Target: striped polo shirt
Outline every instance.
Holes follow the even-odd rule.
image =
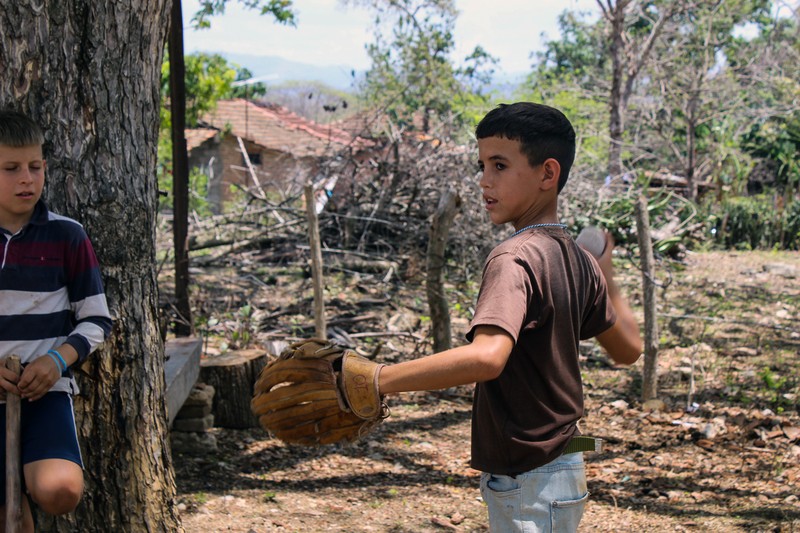
[[[109,335],[112,323],[103,288],[98,261],[88,237],[80,224],[72,219],[50,212],[42,200],[37,203],[29,223],[13,235],[1,228],[2,241],[0,272],[0,359],[14,353],[19,356],[23,365],[43,355],[66,342],[74,347],[81,362]],[[51,390],[78,393],[71,370],[67,369]]]

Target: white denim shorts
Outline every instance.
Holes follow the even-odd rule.
[[[569,533],[577,531],[588,496],[583,455],[579,452],[560,456],[552,462],[535,469],[513,477],[482,472],[480,486],[482,496],[488,507],[490,527],[491,533]]]

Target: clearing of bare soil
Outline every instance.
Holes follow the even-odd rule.
[[[614,367],[592,342],[582,346],[586,407],[583,432],[606,439],[603,452],[585,454],[590,496],[580,531],[800,531],[800,417],[798,407],[800,357],[800,253],[710,252],[688,254],[682,261],[661,264],[659,276],[659,406],[640,402],[642,360],[629,368]],[[219,451],[205,454],[173,454],[181,518],[186,532],[361,532],[488,531],[487,512],[478,490],[479,473],[468,467],[470,448],[471,386],[437,392],[405,394],[390,398],[391,417],[361,442],[308,448],[283,445],[260,429],[210,429]],[[254,252],[227,259],[226,265],[193,269],[193,305],[203,318],[199,332],[207,337],[203,357],[210,358],[229,350],[313,336],[311,286],[306,264],[269,265]],[[431,352],[423,280],[330,269],[326,279],[327,314],[332,334],[352,342],[367,354],[379,349],[377,361],[394,362]],[[449,286],[454,336],[462,340],[477,286]],[[622,253],[617,259],[618,277],[641,319],[641,275]]]

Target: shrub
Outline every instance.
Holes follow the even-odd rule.
[[[755,196],[731,198],[720,204],[714,228],[717,242],[725,248],[745,250],[779,248],[786,249],[797,249],[800,242],[800,203],[794,202],[784,209],[779,209],[780,203],[773,195],[764,194]]]

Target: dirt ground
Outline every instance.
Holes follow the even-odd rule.
[[[689,254],[681,262],[661,263],[659,277],[659,406],[640,402],[643,360],[629,368],[614,367],[592,342],[582,346],[586,405],[583,433],[605,438],[605,451],[586,455],[590,496],[580,531],[639,531],[800,532],[800,417],[798,409],[800,357],[800,253],[712,252]],[[363,440],[354,444],[304,448],[283,445],[260,430],[211,429],[220,451],[200,456],[174,454],[174,462],[182,522],[187,532],[363,532],[488,531],[487,513],[478,491],[479,474],[468,466],[470,447],[471,386],[441,392],[406,394],[390,398],[391,417]],[[193,269],[197,307],[209,315],[205,332],[209,338],[204,357],[246,345],[263,347],[268,340],[310,337],[311,284],[301,266],[264,266],[255,252],[225,267]],[[382,344],[378,360],[397,361],[429,352],[424,285],[419,280],[385,281],[385,275],[342,272],[327,279],[328,315],[333,333],[347,335],[366,352]],[[462,339],[477,287],[451,287],[454,333]],[[619,279],[641,318],[641,275],[623,255],[617,261]]]

